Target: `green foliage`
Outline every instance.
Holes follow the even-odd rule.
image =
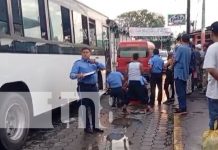
[[[134,11],[126,12],[122,14],[117,17],[116,21],[120,27],[124,28],[129,27],[164,27],[165,23],[164,17],[161,15],[152,12],[148,12],[145,8],[144,10],[140,10]]]

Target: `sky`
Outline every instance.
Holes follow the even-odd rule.
[[[186,13],[187,7],[187,0],[79,0],[79,1],[104,14],[110,18],[111,19],[115,19],[116,17],[124,12],[135,10],[146,9],[151,12],[156,12],[154,13],[162,14],[165,18],[166,24],[167,22],[167,18],[168,14],[175,14]],[[218,14],[216,6],[218,6],[218,0],[205,0],[206,2],[206,26],[210,26],[214,21],[218,21]],[[202,0],[191,0],[191,20],[197,20],[197,29],[201,29],[202,4]],[[176,34],[178,34],[176,32],[184,31],[187,28],[184,26],[178,26],[176,27],[171,27],[172,31]]]

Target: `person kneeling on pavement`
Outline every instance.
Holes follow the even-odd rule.
[[[125,92],[122,87],[123,87],[124,78],[122,74],[121,73],[116,71],[111,71],[113,72],[108,72],[107,80],[107,84],[111,91],[110,90],[110,95],[113,99],[113,102],[112,107],[115,107],[117,103],[118,108],[119,107],[121,106],[124,105],[123,110],[124,112],[125,110],[125,108],[127,104],[125,96]]]

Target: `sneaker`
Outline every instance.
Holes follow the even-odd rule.
[[[174,101],[175,100],[174,96],[169,99],[172,101]]]
[[[103,133],[104,131],[98,128],[94,128],[93,131],[97,133]]]
[[[168,105],[173,103],[174,101],[169,99],[164,102],[163,103],[163,104]]]
[[[184,115],[188,113],[187,112],[184,108],[184,110],[180,109],[177,109],[173,112],[180,115]]]
[[[188,92],[190,93],[186,93],[186,95],[190,96],[192,93],[193,92]]]
[[[85,127],[84,132],[88,134],[93,134],[93,130],[90,128],[86,128]]]

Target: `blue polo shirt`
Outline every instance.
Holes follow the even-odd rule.
[[[113,71],[115,72],[111,72],[107,77],[107,84],[108,84],[110,88],[115,88],[122,87],[122,80],[124,80],[124,79],[123,75],[119,72]]]
[[[96,84],[98,82],[97,79],[97,70],[100,69],[105,69],[105,66],[102,64],[97,62],[95,63],[91,63],[90,60],[84,59],[83,58],[81,59],[76,61],[73,66],[71,70],[70,77],[72,79],[77,79],[76,75],[82,73],[82,74],[87,73],[94,71],[95,71],[95,73],[84,77],[83,79],[78,79],[79,84],[80,83],[89,84]]]
[[[159,55],[154,55],[150,58],[149,63],[151,66],[151,73],[162,73],[163,68],[164,64],[164,62]]]
[[[179,46],[176,51],[175,56],[174,74],[174,79],[179,79],[185,81],[187,81],[189,77],[190,62],[191,58],[191,52],[192,54],[190,46],[187,44],[183,44]]]

